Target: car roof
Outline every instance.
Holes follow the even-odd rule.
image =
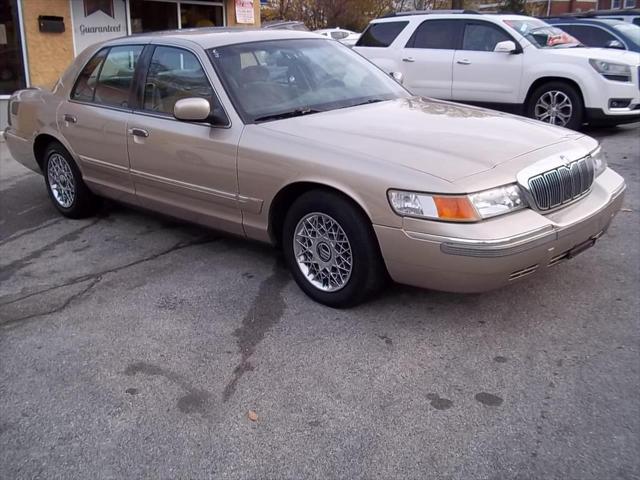
[[[436,10],[422,11],[401,12],[372,20],[370,23],[395,22],[402,21],[407,21],[416,18],[420,20],[433,19],[479,19],[492,21],[496,23],[501,20],[507,20],[528,19],[533,18],[525,15],[507,14],[487,14],[471,11],[458,11]]]
[[[126,43],[154,43],[160,40],[168,40],[175,44],[198,45],[205,49],[213,48],[227,45],[260,41],[272,40],[308,38],[315,39],[322,38],[317,35],[307,31],[291,30],[246,28],[238,27],[204,27],[198,28],[162,31],[139,34],[123,37],[105,42],[104,46]]]
[[[599,25],[606,25],[611,26],[628,23],[621,20],[604,18],[584,18],[568,16],[562,16],[556,17],[541,18],[541,20],[548,21],[552,21],[555,23],[579,23]]]

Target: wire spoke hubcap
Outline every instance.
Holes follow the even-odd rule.
[[[70,166],[66,159],[61,155],[57,153],[53,153],[49,158],[47,169],[47,174],[50,188],[54,198],[58,204],[64,208],[71,207],[75,199],[76,189],[74,177]]]
[[[298,223],[294,232],[294,253],[298,267],[305,277],[314,287],[327,292],[334,292],[343,288],[349,280],[352,272],[353,258],[350,243],[342,227],[331,217],[323,213],[315,212],[306,215]]]
[[[572,116],[573,110],[573,106],[571,100],[563,91],[553,90],[544,93],[537,101],[534,110],[534,117],[538,120],[560,126],[566,126],[569,122]]]

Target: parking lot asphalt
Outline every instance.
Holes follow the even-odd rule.
[[[350,310],[334,310],[312,302],[294,285],[274,249],[108,202],[95,218],[79,221],[61,218],[47,198],[42,178],[14,162],[0,143],[0,478],[117,478],[526,479],[640,479],[640,280],[640,124],[630,126],[586,132],[602,140],[610,165],[625,177],[628,187],[624,208],[596,246],[579,257],[505,289],[481,295],[454,295],[392,285],[374,301]]]

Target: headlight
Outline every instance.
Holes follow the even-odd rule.
[[[589,62],[595,70],[606,78],[610,80],[625,82],[631,82],[631,69],[629,65],[620,64],[594,59],[589,59]]]
[[[605,171],[607,167],[607,163],[602,150],[601,146],[598,146],[594,151],[590,153],[590,157],[592,158],[595,172],[594,174],[595,178]]]
[[[399,215],[446,221],[463,222],[472,222],[511,212],[525,207],[526,204],[518,186],[513,184],[468,195],[439,195],[393,190],[388,191],[389,201],[394,211]]]

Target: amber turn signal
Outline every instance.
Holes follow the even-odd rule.
[[[441,196],[434,196],[433,199],[436,206],[439,218],[443,220],[462,221],[474,221],[481,220],[475,208],[467,197]]]

